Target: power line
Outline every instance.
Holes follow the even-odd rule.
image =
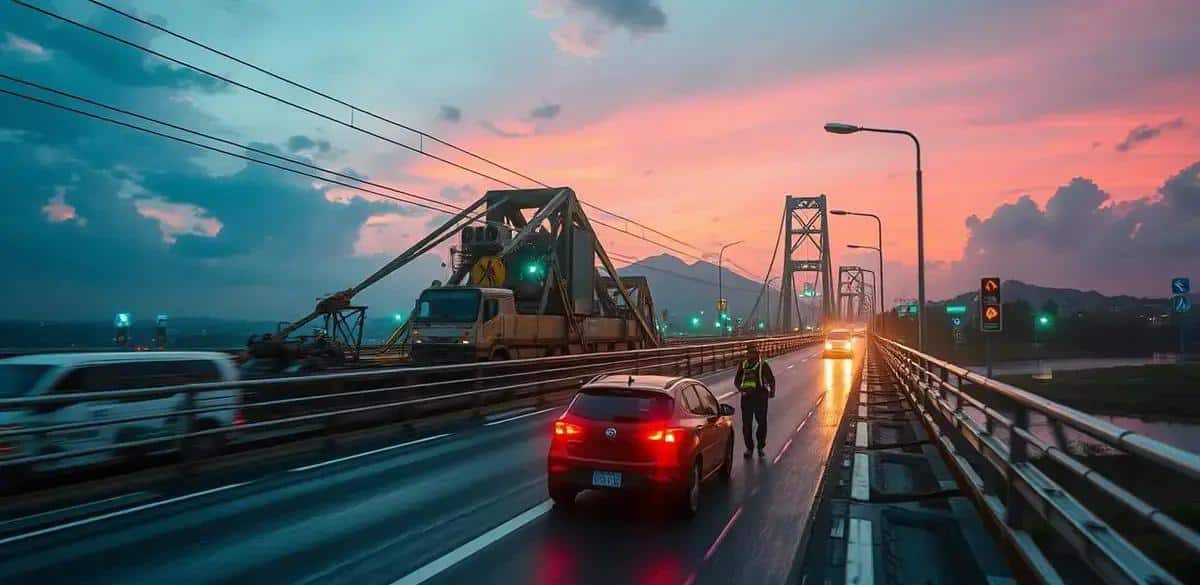
[[[275,79],[366,115],[372,118],[411,132],[497,168],[547,188],[551,185],[429,133],[386,117],[279,74],[222,50],[110,5],[99,0],[87,0],[94,5],[247,67]],[[12,0],[19,4],[44,14],[79,26],[117,41],[143,50],[235,85],[338,123],[345,124],[335,119],[259,91],[240,83],[167,56],[118,37],[28,4],[21,0]],[[641,222],[585,201],[583,205],[650,231],[671,241],[701,252],[705,250]],[[394,144],[512,188],[517,186],[500,179],[404,144],[388,140]],[[631,232],[601,223],[607,227],[633,235]],[[359,129],[363,132],[384,140],[384,137]]]
[[[6,74],[0,72],[0,78],[55,94],[84,103],[201,137],[217,142],[240,148],[279,160],[316,170],[390,191],[402,195],[460,211],[464,208],[440,200],[410,192],[341,172],[318,166],[301,160],[295,159],[252,146],[242,144],[215,136],[201,131],[191,129],[125,109],[107,104],[79,95]]]
[[[175,141],[240,159],[300,175],[325,182],[342,186],[440,213],[451,215],[451,212],[419,202],[384,193],[288,167],[190,140],[105,116],[6,89],[0,88],[1,93],[86,117]],[[330,170],[321,168],[322,171],[334,174]]]

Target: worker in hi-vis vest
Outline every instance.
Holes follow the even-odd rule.
[[[746,359],[741,362],[734,378],[734,383],[741,397],[742,421],[742,432],[746,449],[744,458],[750,458],[757,445],[758,456],[763,456],[767,435],[767,422],[768,400],[775,396],[775,379],[768,363],[760,358],[757,346],[751,343],[747,348]],[[757,431],[753,426],[757,421]]]

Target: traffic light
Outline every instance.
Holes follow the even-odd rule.
[[[1036,324],[1039,328],[1046,329],[1052,327],[1053,323],[1053,317],[1047,314],[1042,313],[1038,315],[1036,319]]]
[[[541,260],[530,260],[525,266],[523,270],[523,275],[532,280],[541,280],[545,274],[545,267]]]
[[[123,346],[127,344],[129,330],[132,320],[130,313],[117,313],[114,319],[115,334],[114,335],[114,341],[116,345]]]
[[[695,316],[694,315],[691,319],[691,324],[693,328],[696,328],[700,326],[700,318]]]
[[[1000,291],[1000,277],[986,277],[981,279],[980,294],[980,331],[985,332],[1001,332],[1003,327],[1002,306]]]
[[[761,330],[765,329],[765,323],[761,321],[759,323],[758,321],[757,327],[760,331]]]
[[[812,283],[803,283],[803,289],[802,296],[807,297],[815,297],[815,290]]]

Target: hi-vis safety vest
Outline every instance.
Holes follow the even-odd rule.
[[[758,389],[762,386],[761,373],[761,368],[762,360],[752,363],[747,360],[742,362],[742,366],[743,374],[740,387],[741,390],[754,390]]]

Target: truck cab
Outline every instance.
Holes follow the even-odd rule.
[[[412,360],[418,364],[459,363],[495,359],[505,359],[510,356],[503,354],[503,347],[497,347],[495,334],[491,333],[502,316],[516,314],[513,292],[508,289],[465,286],[448,286],[425,289],[418,298],[411,318]]]

